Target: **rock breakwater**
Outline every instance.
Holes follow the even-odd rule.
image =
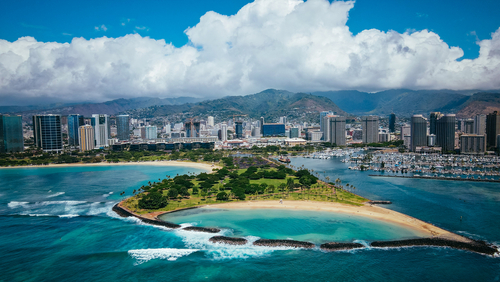
[[[209,239],[210,242],[215,243],[222,243],[232,245],[244,245],[248,242],[246,239],[242,238],[238,238],[222,236],[214,236]]]
[[[214,228],[207,228],[203,227],[189,226],[190,227],[183,228],[183,230],[190,231],[199,232],[212,233],[216,233],[220,232],[220,229]]]
[[[321,250],[332,251],[350,250],[353,249],[364,248],[365,246],[359,243],[341,243],[332,242],[328,243],[325,243],[320,246]]]
[[[137,218],[141,220],[142,222],[153,225],[166,227],[169,228],[176,229],[181,227],[182,226],[176,224],[164,221],[157,219],[149,219],[136,214],[131,212],[124,208],[119,206],[119,204],[115,204],[117,205],[113,206],[112,210],[122,217],[128,217],[132,216]]]
[[[470,242],[463,242],[441,238],[420,238],[418,239],[412,239],[392,241],[375,241],[371,243],[371,247],[402,247],[423,246],[427,246],[448,247],[456,249],[465,250],[492,256],[499,252],[498,251],[497,248],[483,241],[470,240]]]
[[[306,248],[310,249],[315,247],[314,243],[300,241],[290,240],[286,240],[266,239],[260,239],[256,241],[253,244],[257,246],[278,247],[285,247],[302,248]]]

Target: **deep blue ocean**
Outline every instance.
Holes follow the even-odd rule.
[[[196,169],[152,166],[107,166],[103,167],[41,168],[0,169],[0,281],[286,281],[500,281],[500,259],[448,248],[422,247],[387,249],[368,248],[359,250],[327,253],[317,249],[307,250],[245,246],[227,246],[208,243],[208,239],[214,235],[150,226],[131,218],[120,218],[110,209],[113,205],[147,182],[188,172],[202,172]],[[372,172],[350,171],[339,159],[323,160],[292,158],[292,165],[303,165],[333,179],[337,178],[356,187],[355,193],[371,199],[392,201],[388,208],[413,216],[459,234],[493,243],[500,244],[500,185],[495,183],[463,182],[417,179],[379,178],[369,177]],[[318,244],[328,241],[360,242],[367,245],[370,241],[417,237],[422,235],[395,225],[364,218],[324,212],[273,210],[226,210],[205,208],[174,213],[164,219],[180,224],[222,228],[221,235],[246,237],[250,242],[259,238],[307,240]],[[126,196],[118,195],[125,190]]]

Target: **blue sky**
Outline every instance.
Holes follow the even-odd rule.
[[[248,0],[118,1],[17,1],[0,1],[0,104],[20,104],[46,102],[102,101],[142,96],[163,98],[185,96],[212,98],[230,95],[247,95],[271,88],[305,92],[349,89],[373,92],[389,89],[452,89],[457,90],[500,89],[500,12],[500,1],[430,0],[411,1],[387,0],[330,1],[326,0]]]
[[[197,24],[201,16],[210,10],[225,15],[234,15],[242,6],[253,1],[239,0],[206,0],[202,1],[190,0],[175,1],[171,0],[157,1],[50,1],[18,0],[14,1],[0,1],[0,38],[11,42],[23,36],[32,36],[39,41],[70,42],[73,37],[83,37],[87,39],[104,36],[117,37],[136,32],[144,36],[149,36],[156,39],[164,39],[178,47],[187,43],[188,38],[184,33],[185,29]],[[467,0],[421,0],[417,1],[385,0],[358,0],[349,14],[348,26],[354,34],[366,29],[376,28],[383,31],[394,30],[402,33],[408,30],[421,30],[426,29],[436,32],[448,45],[461,47],[465,53],[464,58],[477,58],[479,50],[475,40],[489,38],[491,33],[500,27],[500,1],[496,0],[471,1]],[[107,31],[94,29],[103,25],[107,28]]]

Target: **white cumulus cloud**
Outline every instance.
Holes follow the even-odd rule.
[[[211,97],[254,93],[269,88],[303,91],[353,89],[372,91],[394,88],[429,89],[499,89],[500,83],[500,29],[494,32],[491,39],[479,41],[480,51],[479,58],[459,60],[464,52],[458,47],[451,47],[435,33],[425,30],[400,33],[393,31],[385,32],[375,29],[365,30],[356,35],[352,34],[346,24],[354,2],[318,0],[257,0],[242,8],[237,14],[228,16],[208,11],[197,25],[185,31],[190,41],[188,45],[178,48],[164,41],[133,34],[117,38],[104,37],[92,39],[74,38],[71,43],[39,42],[30,37],[23,37],[14,42],[0,40],[0,98],[21,97],[27,99],[41,97],[61,97],[66,100],[92,100],[99,101],[122,97],[152,96],[165,97],[184,96]]]

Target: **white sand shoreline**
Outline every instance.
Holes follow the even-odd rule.
[[[212,172],[214,168],[220,169],[221,167],[216,165],[212,165],[204,163],[200,163],[179,161],[149,161],[145,162],[128,162],[110,163],[106,162],[98,163],[88,163],[58,164],[38,165],[20,166],[4,167],[0,167],[0,169],[6,169],[29,168],[46,168],[69,167],[87,167],[110,166],[130,166],[134,165],[149,166],[174,166],[194,168],[202,169],[208,172]]]
[[[308,201],[292,201],[284,200],[283,205],[277,201],[251,201],[213,204],[202,207],[205,208],[243,209],[280,209],[301,210],[322,211],[347,214],[369,218],[397,224],[420,232],[430,237],[437,237],[451,239],[457,241],[469,242],[471,240],[435,226],[431,224],[401,213],[388,209],[377,206],[366,204],[363,206],[358,206],[336,203]]]

